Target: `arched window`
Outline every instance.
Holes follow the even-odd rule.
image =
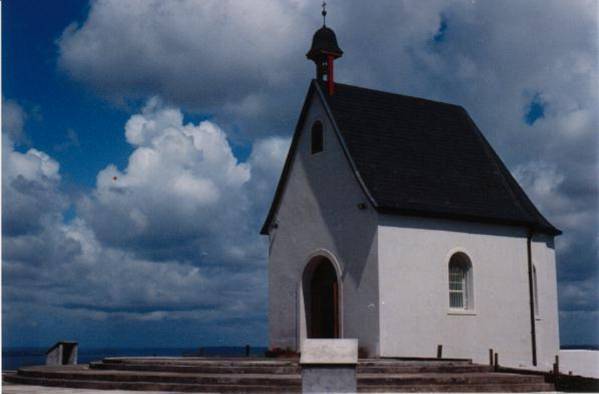
[[[535,316],[539,316],[538,294],[537,281],[537,274],[536,267],[533,265],[532,269],[533,273],[533,294],[534,308],[534,312]]]
[[[453,309],[472,309],[473,307],[472,267],[469,257],[463,253],[456,253],[451,258],[449,264],[449,306]]]
[[[318,153],[323,151],[324,143],[323,126],[320,121],[316,121],[313,125],[311,131],[311,153],[313,154]]]

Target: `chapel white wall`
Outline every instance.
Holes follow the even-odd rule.
[[[278,227],[271,230],[271,244],[269,250],[269,347],[299,349],[301,339],[307,335],[300,286],[303,271],[311,255],[324,254],[336,260],[341,274],[341,337],[359,339],[359,346],[367,349],[371,355],[377,355],[379,338],[377,248],[377,213],[367,204],[365,211],[357,208],[358,203],[367,203],[365,195],[354,177],[347,159],[326,115],[320,99],[314,94],[303,128],[296,153],[275,219]],[[313,156],[310,152],[310,130],[315,120],[323,121],[324,129],[324,151]]]
[[[532,245],[532,260],[537,272],[538,310],[535,323],[537,332],[537,356],[540,361],[540,367],[546,370],[550,369],[555,357],[559,351],[559,323],[558,302],[557,283],[556,262],[554,245],[554,241],[552,237],[545,235],[534,235]]]
[[[382,356],[404,356],[435,357],[438,344],[443,345],[443,356],[472,358],[476,363],[488,363],[488,349],[493,348],[499,355],[500,365],[532,368],[531,334],[526,234],[525,229],[437,219],[400,216],[380,215],[378,234],[379,254],[380,324],[380,348]],[[540,318],[537,322],[537,344],[538,368],[549,370],[559,347],[557,325],[557,299],[555,275],[555,257],[552,244],[536,238],[532,248],[538,276]],[[466,253],[472,261],[474,309],[464,314],[452,314],[449,309],[448,284],[448,264],[450,256],[457,251]]]

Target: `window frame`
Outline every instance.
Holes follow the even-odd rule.
[[[467,279],[468,271],[466,267],[459,263],[455,262],[449,266],[449,300],[451,309],[467,309],[468,301],[468,296]]]
[[[475,315],[474,302],[473,266],[472,261],[468,254],[460,250],[456,250],[449,254],[449,258],[447,263],[446,288],[446,298],[448,305],[449,314],[468,315]],[[452,294],[461,294],[462,300],[462,306],[452,306]],[[452,277],[452,271],[454,267],[459,267],[462,274],[459,281]],[[460,283],[461,289],[452,288],[452,284]]]

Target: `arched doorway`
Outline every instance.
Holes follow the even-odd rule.
[[[306,268],[303,279],[303,287],[305,299],[307,334],[309,338],[340,338],[339,311],[339,288],[336,270],[330,260],[322,256],[318,256],[311,261]]]

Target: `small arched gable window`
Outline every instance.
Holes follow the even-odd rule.
[[[311,131],[311,153],[313,154],[318,153],[323,151],[324,143],[323,126],[320,121],[316,121],[313,125]]]
[[[451,309],[472,309],[473,307],[472,265],[467,255],[460,252],[453,255],[449,262],[449,305]]]

